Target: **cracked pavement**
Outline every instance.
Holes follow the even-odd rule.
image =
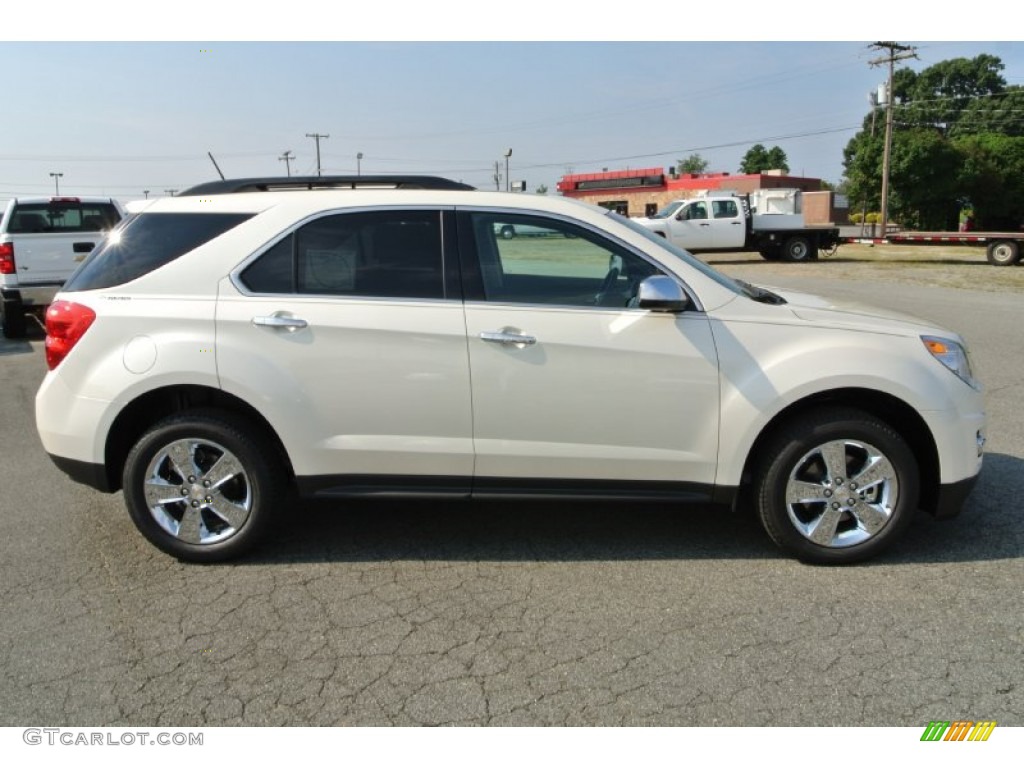
[[[938,320],[966,335],[989,398],[989,454],[979,483],[959,519],[938,524],[921,514],[894,550],[866,565],[848,568],[807,567],[780,555],[751,515],[707,508],[680,509],[664,504],[467,503],[385,502],[290,504],[275,540],[252,557],[230,565],[202,566],[180,564],[149,546],[131,525],[121,499],[76,486],[51,465],[34,434],[33,397],[45,370],[41,333],[24,342],[0,341],[0,724],[197,726],[208,725],[767,725],[920,726],[933,719],[987,719],[1024,726],[1024,511],[1024,397],[1020,297],[915,286],[814,280],[813,273],[828,266],[808,265],[807,275],[777,283],[895,307]],[[764,276],[740,262],[729,270],[755,281]]]

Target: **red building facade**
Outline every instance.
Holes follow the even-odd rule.
[[[571,174],[563,176],[557,184],[557,190],[564,196],[579,199],[616,210],[625,215],[634,216],[650,216],[670,201],[698,196],[707,192],[728,191],[744,194],[758,189],[773,188],[799,189],[805,192],[821,191],[821,179],[791,176],[778,172],[750,174],[709,173],[705,174],[667,174],[664,168],[642,168],[584,174]]]

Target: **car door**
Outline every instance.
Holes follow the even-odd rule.
[[[713,248],[713,237],[708,205],[706,201],[695,201],[688,203],[678,211],[670,222],[671,241],[678,246],[690,250],[704,250]]]
[[[364,492],[407,486],[411,492],[468,492],[473,464],[468,356],[457,269],[447,269],[454,249],[443,244],[443,212],[436,210],[388,210],[329,214],[305,223],[247,262],[220,285],[217,314],[217,364],[222,387],[259,407],[285,443],[303,491]]]
[[[463,263],[476,456],[474,493],[536,486],[588,492],[598,488],[650,489],[662,481],[679,490],[688,484],[709,485],[714,482],[719,413],[717,359],[707,317],[700,311],[670,314],[631,308],[640,281],[661,271],[651,261],[590,229],[559,219],[480,210],[459,212],[459,244]],[[493,235],[505,224],[534,226],[551,232],[548,236],[504,240]]]
[[[745,219],[741,207],[735,198],[719,199],[710,201],[711,217],[712,247],[717,250],[727,250],[740,249],[745,245],[746,235]]]

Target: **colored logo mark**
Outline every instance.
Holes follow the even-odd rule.
[[[997,724],[996,721],[980,721],[976,723],[972,721],[930,721],[921,737],[920,741],[987,741]]]

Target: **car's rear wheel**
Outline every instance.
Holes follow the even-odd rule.
[[[131,518],[142,534],[158,548],[180,559],[197,562],[215,562],[239,556],[256,545],[268,529],[284,494],[283,472],[275,451],[263,436],[227,413],[195,410],[163,420],[145,433],[128,454],[123,475],[124,496]]]
[[[808,413],[785,426],[761,452],[766,458],[756,470],[755,495],[759,516],[768,534],[779,546],[806,562],[844,564],[869,558],[891,544],[906,529],[917,507],[919,492],[919,471],[915,457],[904,439],[887,424],[864,411],[844,408],[824,408]]]

